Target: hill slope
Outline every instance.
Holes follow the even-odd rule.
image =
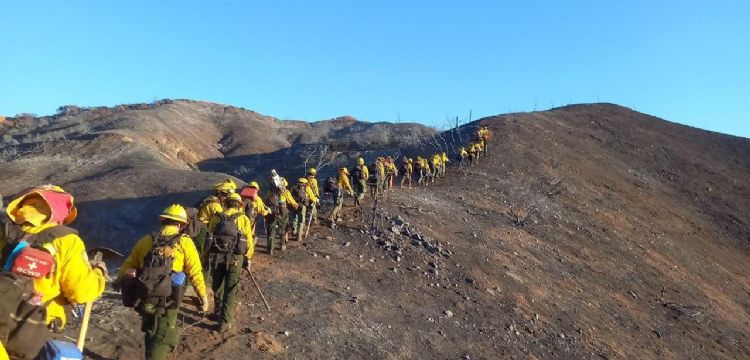
[[[82,214],[76,224],[90,245],[106,245],[124,251],[146,231],[154,228],[157,213],[172,202],[193,205],[208,194],[212,185],[230,175],[247,180],[266,180],[269,168],[276,167],[289,178],[301,171],[304,160],[321,142],[337,148],[324,160],[334,162],[362,152],[362,147],[377,145],[385,149],[402,147],[434,134],[434,130],[418,124],[369,123],[346,117],[311,123],[278,119],[235,107],[212,103],[183,100],[164,100],[150,104],[140,104],[84,109],[73,106],[62,107],[57,115],[38,118],[28,117],[6,119],[0,130],[3,140],[0,144],[0,195],[7,197],[29,186],[52,182],[60,185],[75,195]],[[264,162],[262,166],[238,169],[237,157],[275,158],[280,152],[285,158],[284,162]]]
[[[343,226],[336,230],[316,227],[307,241],[294,244],[286,254],[272,257],[262,254],[262,238],[254,264],[258,280],[273,309],[266,312],[250,279],[244,279],[235,329],[222,335],[210,331],[210,321],[198,322],[189,310],[185,337],[202,341],[185,341],[178,351],[180,359],[268,357],[277,358],[532,358],[736,359],[750,357],[750,269],[746,266],[750,253],[746,214],[750,213],[750,141],[677,125],[610,104],[567,106],[545,112],[504,115],[480,120],[494,131],[490,156],[475,167],[449,170],[449,176],[426,189],[398,190],[379,202],[373,218],[372,202],[363,209],[352,208],[348,199]],[[135,321],[132,313],[125,312],[116,323],[101,325],[108,342],[92,342],[92,355],[131,358],[138,353],[137,343],[121,332]],[[465,127],[467,134],[477,124]]]

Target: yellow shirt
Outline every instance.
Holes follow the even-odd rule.
[[[318,198],[320,197],[320,192],[318,183],[317,179],[313,176],[309,176],[307,177],[309,185],[307,186],[311,187],[317,199]]]
[[[338,181],[338,185],[340,189],[349,191],[350,193],[353,192],[349,179],[349,176],[341,172],[339,172]]]
[[[210,196],[204,200],[199,210],[198,215],[198,220],[207,225],[211,218],[214,214],[223,212],[223,207],[219,199],[215,196]]]
[[[206,287],[202,272],[202,268],[198,252],[195,247],[194,243],[189,236],[182,234],[174,246],[172,269],[175,272],[185,272],[189,278],[195,290],[200,297],[206,297]],[[153,239],[150,233],[139,240],[123,263],[118,274],[118,279],[124,277],[127,269],[142,269],[144,258],[152,248],[153,244]],[[173,236],[179,233],[179,227],[172,225],[165,225],[160,229],[160,234],[166,236]]]
[[[248,260],[251,260],[254,254],[254,244],[252,228],[252,222],[246,215],[242,214],[236,218],[235,223],[237,225],[237,229],[245,236],[248,242],[248,249],[245,256]],[[218,215],[214,215],[211,220],[208,226],[208,231],[212,233],[221,219]],[[227,216],[231,216],[243,210],[235,208],[229,208],[224,212]]]
[[[308,186],[306,186],[306,193],[310,202],[312,203],[316,203],[318,202],[318,198],[315,193],[313,188],[308,184]]]
[[[90,267],[83,240],[77,234],[68,234],[55,239],[42,246],[52,254],[57,268],[46,277],[34,280],[34,287],[36,291],[42,294],[42,302],[47,304],[47,324],[51,323],[55,319],[61,319],[63,327],[66,322],[65,306],[72,303],[81,304],[93,301],[100,297],[104,290],[105,282],[103,273]],[[20,227],[25,233],[36,234],[58,225],[53,223],[37,226],[33,226],[26,223]],[[5,245],[4,233],[0,232],[0,247]]]

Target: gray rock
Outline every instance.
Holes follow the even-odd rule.
[[[473,284],[477,281],[472,277],[467,275],[467,276],[464,277],[464,279],[467,283],[472,284]]]
[[[444,315],[445,314],[447,318],[450,318],[454,316],[453,312],[449,310],[445,310],[447,311],[444,311]]]

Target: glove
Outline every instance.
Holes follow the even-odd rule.
[[[209,310],[209,304],[208,300],[206,296],[203,296],[199,298],[200,312],[205,313],[207,313]]]
[[[109,273],[106,265],[104,261],[98,260],[93,260],[89,262],[92,269],[97,269],[101,271],[106,281],[110,281]]]
[[[248,271],[248,272],[251,271],[251,260],[247,259],[246,259],[244,263],[244,269]]]

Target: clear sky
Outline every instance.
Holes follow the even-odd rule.
[[[671,120],[703,128],[750,137],[750,0],[520,1],[411,1],[405,0],[203,1],[5,1],[0,10],[0,114],[11,115],[23,112],[50,114],[63,103],[90,106],[150,101],[162,98],[188,98],[236,105],[281,118],[319,120],[347,114],[370,121],[416,121],[442,127],[447,116],[466,117],[471,108],[475,118],[513,111],[526,111],[582,102],[613,102]]]

